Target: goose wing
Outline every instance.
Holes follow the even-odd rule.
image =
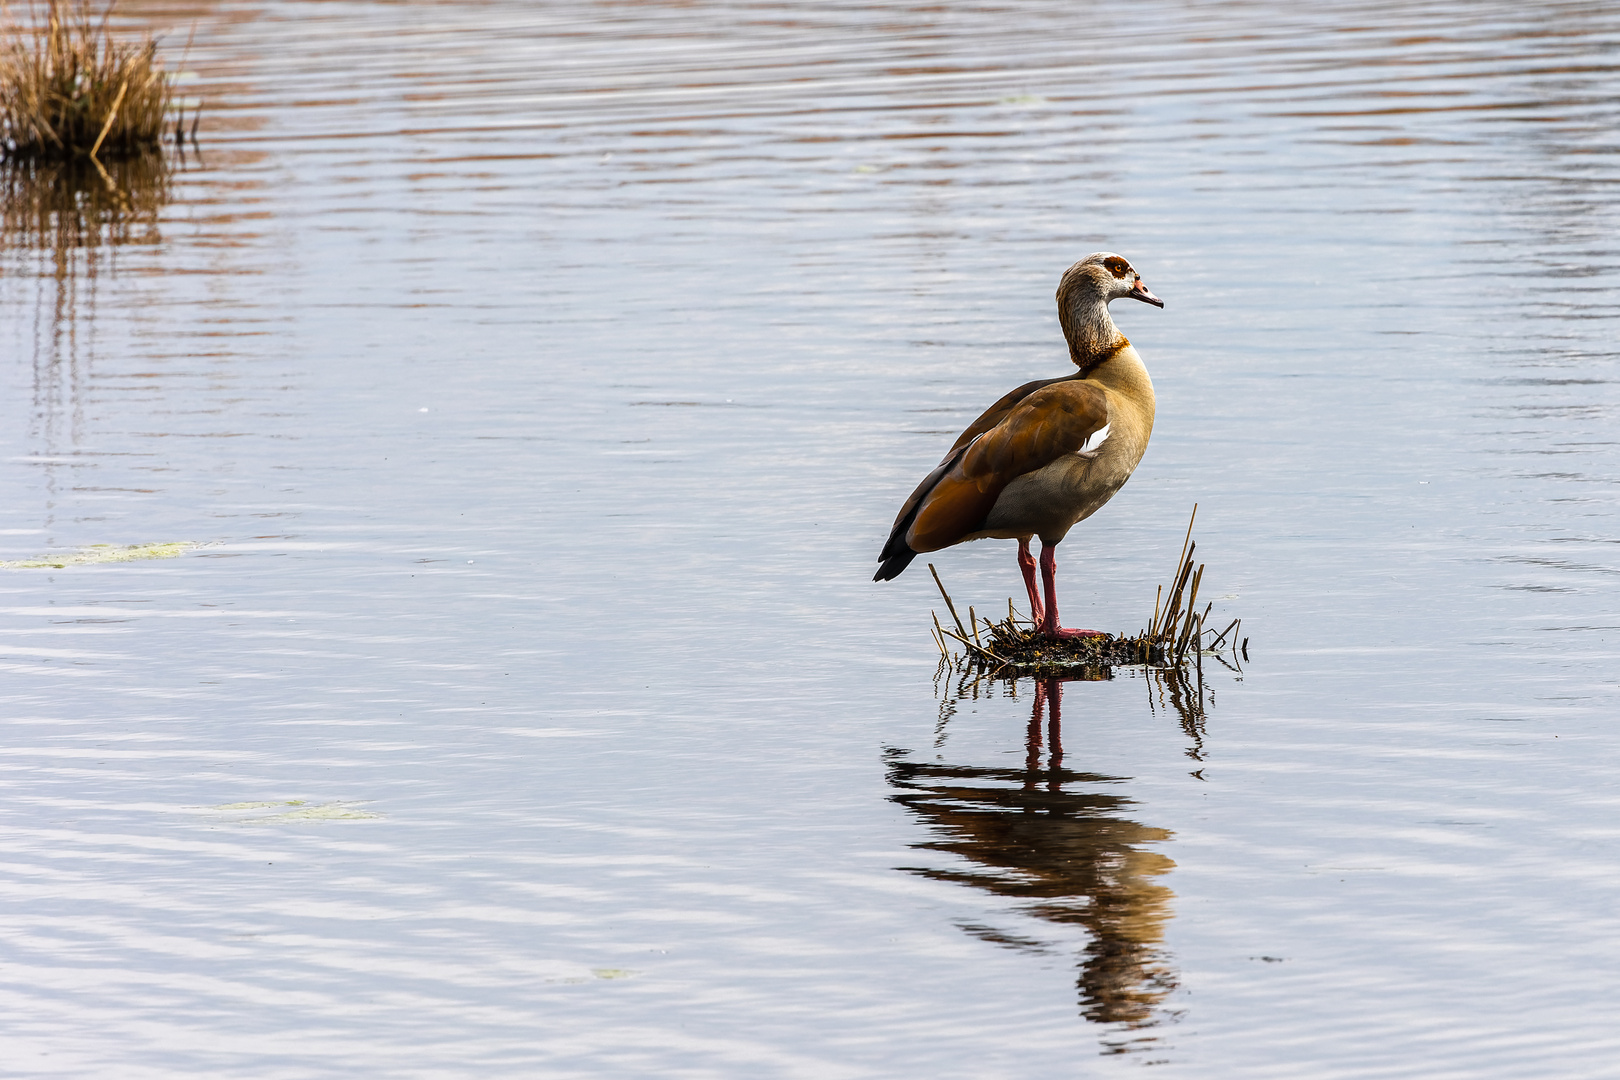
[[[958,438],[947,458],[926,477],[902,508],[881,557],[878,580],[894,577],[918,553],[952,545],[980,529],[1004,487],[1019,476],[1040,469],[1069,453],[1093,453],[1107,435],[1108,409],[1105,392],[1097,384],[1072,376],[1026,384],[997,402]]]

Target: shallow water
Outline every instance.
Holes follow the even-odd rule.
[[[0,288],[2,561],[108,544],[201,543],[172,559],[0,570],[4,799],[0,1074],[38,1076],[1104,1076],[1141,1067],[1196,1077],[1612,1075],[1619,985],[1620,500],[1615,53],[1620,17],[1600,4],[1182,5],[1149,1],[1105,10],[1049,3],[951,9],[787,4],[136,5],[125,14],[191,43],[202,146],[119,242],[66,247],[8,218]],[[1066,367],[1051,297],[1062,268],[1097,248],[1125,253],[1168,307],[1115,306],[1158,384],[1159,426],[1137,477],[1059,550],[1067,619],[1112,630],[1143,626],[1195,501],[1207,597],[1252,640],[1241,675],[1208,662],[1203,696],[1141,671],[1056,689],[938,678],[927,613],[940,605],[921,563],[892,584],[868,581],[896,505],[971,416],[1010,386]],[[932,557],[960,602],[996,610],[1019,586],[1009,545],[985,542]]]

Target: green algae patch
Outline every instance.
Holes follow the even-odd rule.
[[[244,823],[257,825],[274,824],[292,824],[310,822],[339,821],[383,820],[383,815],[359,809],[352,803],[333,802],[324,804],[302,807],[267,817],[253,819]]]
[[[577,985],[587,984],[595,981],[611,981],[631,979],[640,976],[642,972],[630,969],[612,968],[592,968],[588,975],[577,975],[544,980],[550,984]]]
[[[173,558],[202,546],[199,542],[182,541],[127,545],[102,544],[86,546],[71,554],[49,555],[26,560],[0,561],[0,569],[61,569],[73,566]]]
[[[335,821],[365,821],[384,820],[383,815],[358,808],[360,803],[338,801],[311,805],[306,799],[281,801],[263,801],[222,804],[203,808],[212,811],[235,813],[272,810],[279,812],[266,815],[236,818],[232,823],[242,825],[267,825]]]

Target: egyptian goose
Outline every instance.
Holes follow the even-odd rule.
[[[873,580],[893,580],[919,554],[982,538],[1017,539],[1017,557],[1036,625],[1044,636],[1055,638],[1090,636],[1098,631],[1060,628],[1055,591],[1055,547],[1075,524],[1099,510],[1128,479],[1143,456],[1154,423],[1155,399],[1149,375],[1135,349],[1112,321],[1107,304],[1126,296],[1163,308],[1163,301],[1148,290],[1126,259],[1106,251],[1087,256],[1063,273],[1056,295],[1060,321],[1077,374],[1024,383],[991,406],[958,437],[941,463],[924,479],[901,508]],[[1040,565],[1044,597],[1037,590],[1029,541],[1037,534],[1042,542]]]

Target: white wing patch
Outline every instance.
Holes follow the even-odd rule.
[[[1089,436],[1084,444],[1077,452],[1081,456],[1088,458],[1094,458],[1102,445],[1108,437],[1111,425],[1106,423]]]

